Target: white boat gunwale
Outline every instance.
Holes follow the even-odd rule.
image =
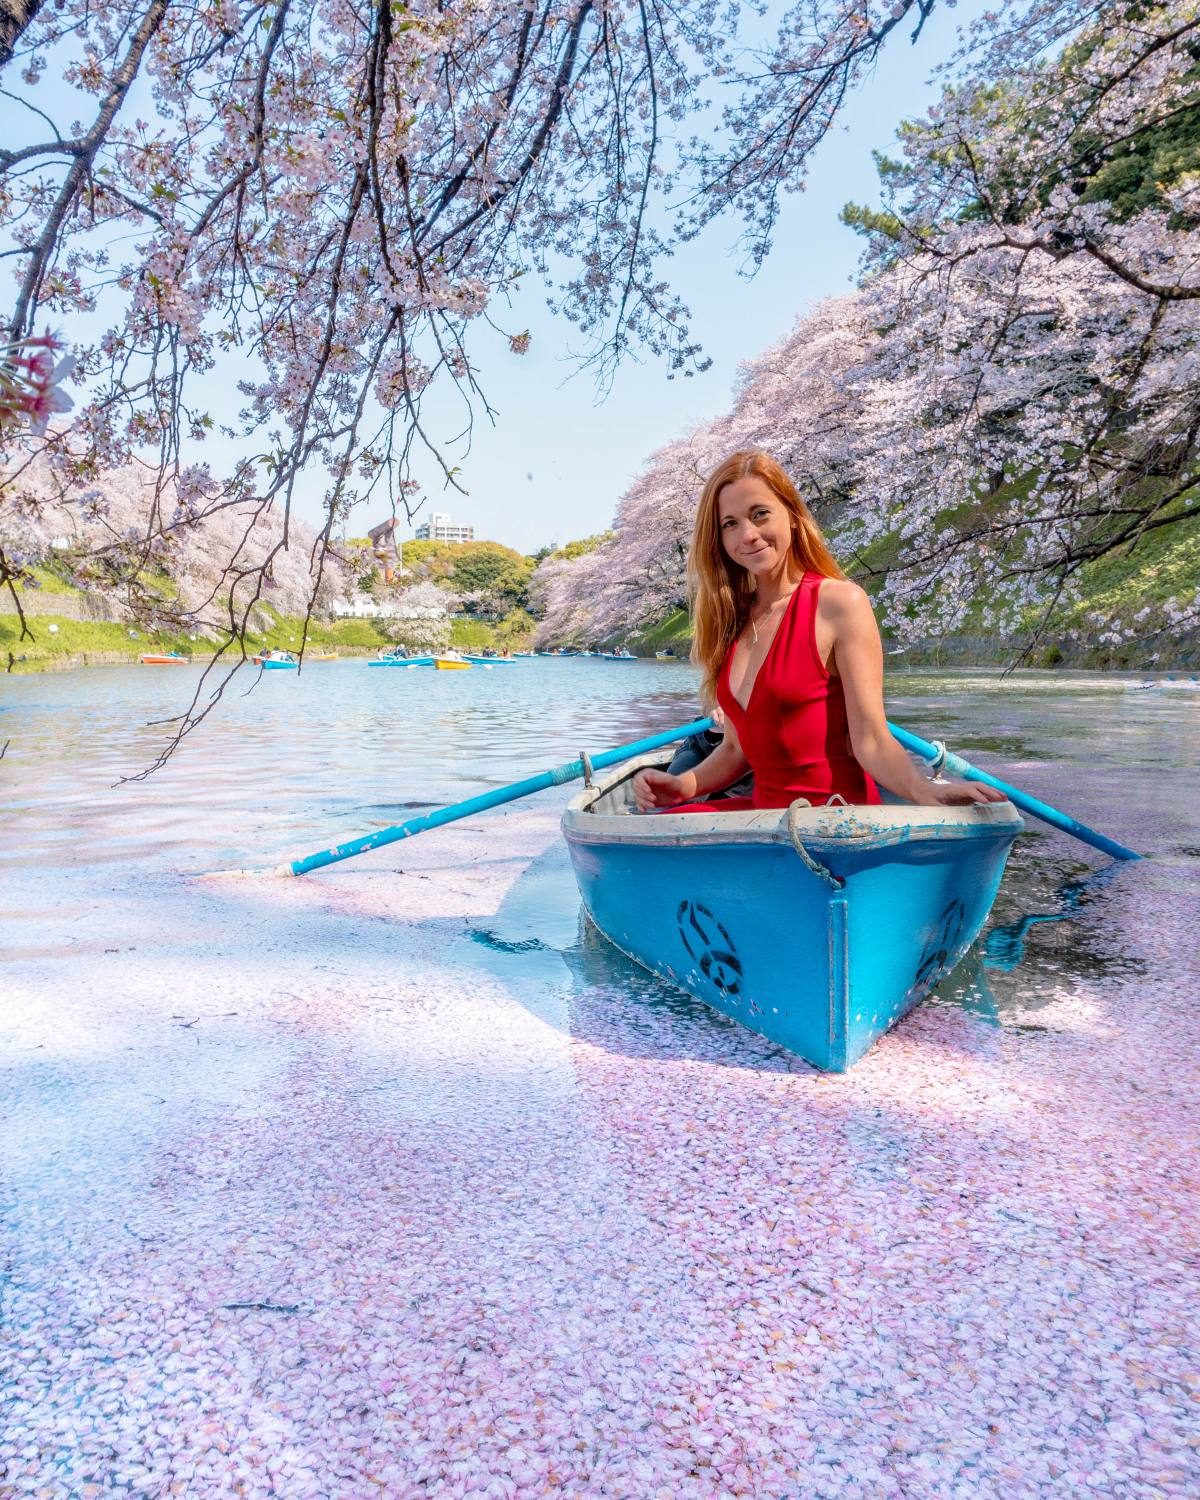
[[[852,848],[863,851],[919,841],[951,841],[978,837],[990,830],[1004,836],[1025,825],[1010,801],[930,808],[913,804],[839,805],[723,812],[717,802],[711,812],[635,814],[631,787],[627,786],[639,770],[669,764],[661,752],[651,752],[627,762],[572,798],[562,817],[566,837],[587,844],[639,844],[655,847],[721,845],[791,845],[790,824],[812,851]],[[607,799],[619,801],[612,810],[596,811],[596,804]]]

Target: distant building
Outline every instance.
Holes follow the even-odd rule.
[[[474,526],[453,525],[450,513],[433,512],[426,521],[417,527],[415,534],[416,540],[427,540],[457,542],[472,542],[474,538]]]
[[[391,618],[394,614],[394,606],[391,601],[381,604],[368,595],[356,594],[351,597],[341,601],[333,606],[332,613],[336,618],[366,619]]]

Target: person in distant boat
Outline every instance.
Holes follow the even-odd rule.
[[[888,730],[883,702],[883,648],[868,595],[841,572],[808,508],[781,466],[764,452],[744,451],[731,455],[710,476],[701,495],[687,566],[693,601],[693,659],[702,667],[704,699],[725,711],[722,743],[696,767],[679,772],[643,770],[634,779],[633,790],[639,809],[708,810],[698,799],[730,785],[752,770],[753,794],[720,802],[720,811],[783,807],[802,797],[817,806],[839,797],[852,804],[880,803],[879,784],[909,802],[931,806],[1004,800],[1000,792],[979,783],[927,780]]]

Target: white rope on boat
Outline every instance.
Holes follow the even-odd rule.
[[[795,851],[809,870],[832,890],[839,891],[843,888],[845,882],[813,857],[804,844],[799,826],[799,817],[802,811],[811,808],[811,803],[805,798],[798,798],[789,805],[787,817],[787,828],[790,840]]]

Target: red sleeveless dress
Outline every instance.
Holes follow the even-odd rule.
[[[737,735],[755,776],[753,799],[728,799],[705,809],[723,811],[785,807],[798,798],[807,798],[814,806],[826,803],[835,793],[851,804],[878,804],[881,799],[875,782],[853,757],[842,681],[828,672],[817,651],[815,632],[816,607],[822,575],[807,572],[789,601],[773,641],[761,665],[745,710],[735,699],[728,682],[735,647],[730,648],[717,681],[717,699]],[[706,804],[688,804],[691,810]]]

